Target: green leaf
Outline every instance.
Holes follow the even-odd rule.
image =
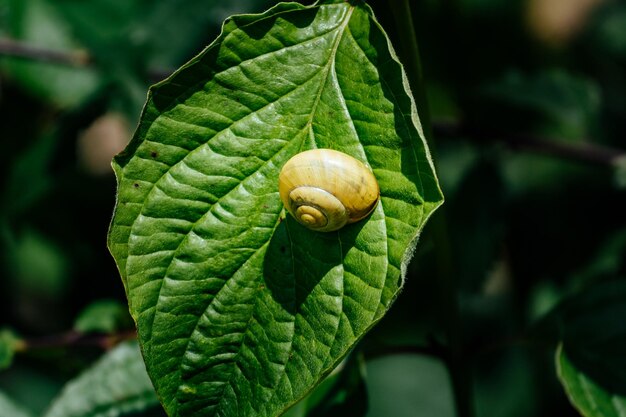
[[[626,336],[626,283],[623,279],[594,286],[580,295],[569,300],[560,308],[563,332],[561,344],[558,349],[556,358],[559,377],[572,403],[587,417],[621,416],[626,410]]]
[[[122,329],[132,328],[132,320],[129,316],[126,307],[116,300],[99,300],[89,305],[80,313],[74,325],[74,329],[83,333],[93,332],[110,333]]]
[[[169,416],[276,416],[300,399],[334,368],[364,334],[384,316],[403,284],[406,269],[424,222],[443,201],[404,74],[386,35],[363,2],[327,1],[307,8],[297,3],[281,3],[261,15],[241,15],[227,20],[217,41],[164,82],[153,86],[132,144],[113,161],[118,180],[118,201],[109,236],[109,247],[119,267],[137,327],[147,368]],[[332,233],[312,232],[285,215],[278,193],[278,173],[283,164],[297,152],[314,148],[336,148],[369,164],[379,182],[382,201],[370,217]]]
[[[158,400],[144,366],[137,342],[126,342],[119,345],[104,356],[89,369],[66,385],[60,395],[53,402],[43,417],[113,417],[129,415],[158,406]]]
[[[571,402],[582,415],[586,417],[622,417],[626,412],[626,391],[615,391],[605,388],[597,382],[586,373],[580,370],[568,357],[561,345],[557,351],[556,358],[558,375]]]
[[[6,369],[11,366],[15,352],[21,347],[23,342],[11,331],[6,329],[0,329],[0,370]]]
[[[3,392],[0,392],[0,417],[31,417],[31,414],[17,404]]]

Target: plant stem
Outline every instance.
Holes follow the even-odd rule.
[[[424,85],[423,73],[416,33],[414,28],[411,9],[409,0],[389,0],[389,4],[396,24],[397,33],[399,42],[401,60],[405,68],[412,92],[415,99],[419,116],[426,139],[430,142],[432,135],[432,130],[429,122],[430,118],[430,113],[427,98],[427,94]]]
[[[22,340],[17,352],[27,352],[37,350],[42,350],[62,348],[83,347],[96,347],[107,350],[113,347],[122,341],[136,339],[136,330],[130,330],[107,334],[85,334],[75,331],[69,331],[65,333],[34,339],[30,339]]]
[[[90,53],[82,49],[72,50],[56,50],[9,38],[0,38],[0,56],[6,56],[16,58],[49,63],[79,68],[81,67],[86,68],[95,66],[94,59]],[[159,81],[165,78],[171,74],[173,70],[160,68],[162,69],[150,69],[148,75],[151,81]]]
[[[463,324],[461,318],[458,295],[459,287],[453,267],[453,254],[450,242],[445,214],[445,207],[441,207],[430,221],[431,232],[433,237],[433,242],[436,248],[436,266],[439,292],[438,296],[441,314],[447,341],[448,354],[446,362],[450,376],[455,403],[457,417],[474,417],[473,392],[473,387],[471,375],[471,367],[466,353],[462,334]]]
[[[485,140],[502,142],[512,150],[524,151],[595,164],[612,166],[626,156],[626,151],[595,145],[588,141],[582,144],[561,142],[557,139],[549,140],[529,135],[512,134],[508,132],[496,132],[475,128],[459,123],[428,123],[430,118],[426,92],[424,88],[422,67],[419,57],[419,50],[411,17],[409,0],[389,0],[394,17],[398,23],[398,32],[402,58],[416,102],[425,136],[430,143],[433,139],[433,134],[437,137],[467,137],[476,142]],[[4,56],[78,67],[88,67],[94,65],[91,55],[83,50],[74,50],[70,51],[54,50],[7,38],[0,38],[0,56]],[[172,73],[172,70],[156,69],[149,72],[151,81],[158,81],[165,78]]]
[[[0,38],[0,54],[2,55],[39,61],[53,63],[70,66],[83,67],[91,65],[91,59],[88,53],[82,50],[64,51],[50,49],[7,38]]]
[[[502,143],[512,150],[528,152],[556,157],[566,160],[578,161],[597,165],[614,166],[622,159],[626,157],[626,150],[622,150],[595,144],[589,139],[573,142],[567,142],[554,138],[544,138],[529,134],[515,134],[487,129],[456,122],[442,122],[433,124],[434,135],[439,138],[468,138],[473,142],[486,144],[495,142]]]
[[[457,417],[473,417],[474,413],[471,374],[470,367],[463,348],[462,327],[458,297],[458,283],[452,267],[453,258],[444,211],[441,207],[430,221],[430,227],[436,249],[436,258],[441,312],[447,338],[448,353],[446,362],[450,375],[457,413]],[[405,66],[410,85],[416,101],[417,107],[425,137],[431,146],[431,152],[435,152],[434,146],[430,116],[419,51],[409,0],[388,0],[396,23],[402,61]]]

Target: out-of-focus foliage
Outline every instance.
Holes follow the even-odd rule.
[[[393,415],[399,417],[425,417],[430,416],[455,417],[455,407],[454,400],[451,390],[450,381],[447,369],[441,362],[431,358],[414,355],[400,355],[378,358],[369,362],[367,366],[369,409],[366,416],[371,417],[384,415],[393,409]]]
[[[32,417],[32,415],[17,405],[4,393],[0,392],[0,417]]]
[[[605,387],[598,383],[585,372],[580,370],[569,358],[566,353],[559,349],[557,353],[557,360],[559,376],[572,402],[584,417],[617,417],[621,416],[626,408],[626,394],[622,391]]]
[[[19,61],[10,61],[5,63],[6,69],[18,81],[28,88],[32,93],[44,99],[60,106],[74,106],[80,104],[100,86],[101,79],[94,69],[78,68],[69,68],[61,66],[43,65],[37,62]],[[45,0],[34,0],[26,2],[19,0],[4,0],[8,14],[8,31],[9,35],[42,47],[64,50],[80,48],[80,44],[72,35],[70,29],[60,13],[55,7],[53,3]]]
[[[21,344],[20,340],[12,331],[5,329],[0,329],[0,370],[6,369],[11,365],[15,351],[19,348]]]
[[[341,402],[338,398],[350,392],[355,404],[368,403],[370,413],[393,415],[429,410],[432,417],[453,415],[452,384],[445,360],[423,357],[424,347],[447,345],[449,307],[439,286],[445,273],[455,279],[461,319],[460,355],[471,371],[471,391],[477,417],[506,416],[576,416],[580,397],[564,377],[565,371],[584,372],[581,360],[569,356],[575,346],[562,341],[567,358],[559,356],[561,376],[568,390],[566,395],[556,375],[555,350],[566,322],[553,326],[563,300],[576,300],[600,284],[626,281],[625,158],[610,164],[595,164],[512,145],[508,139],[525,135],[560,144],[604,146],[623,152],[626,133],[626,11],[625,2],[606,0],[426,0],[410,2],[420,49],[430,111],[436,130],[432,142],[439,176],[447,201],[439,215],[446,224],[444,237],[434,226],[424,229],[404,290],[387,316],[355,349],[365,358],[367,372],[361,377],[366,390],[340,372],[325,393],[323,384],[305,401],[321,406]],[[0,0],[0,38],[22,39],[34,45],[72,52],[77,60],[90,56],[90,65],[76,67],[8,57],[0,52],[0,290],[0,328],[8,328],[41,346],[72,328],[80,312],[99,299],[111,299],[126,303],[117,271],[104,245],[114,199],[114,179],[104,163],[124,144],[137,120],[149,84],[161,78],[202,50],[218,34],[222,19],[233,13],[258,12],[275,3],[268,0],[162,0],[158,2],[143,0]],[[91,366],[103,351],[89,344],[35,349],[35,345],[16,354],[10,367],[0,372],[0,416],[41,415],[66,384]],[[369,1],[402,57],[404,41],[386,0]],[[598,320],[595,311],[579,315],[594,337],[610,329],[619,317]],[[605,390],[606,384],[592,372],[582,376],[606,392],[621,393],[625,385]],[[302,417],[316,408],[302,402],[291,411]],[[436,128],[459,124],[472,126],[469,133]],[[623,350],[600,355],[622,361]],[[110,322],[84,328],[110,329]],[[162,411],[150,409],[143,414],[157,416]],[[366,415],[356,404],[353,415]],[[311,400],[316,391],[324,400]]]
[[[78,316],[74,325],[74,329],[81,333],[99,332],[104,333],[113,333],[117,331],[132,328],[132,319],[129,314],[127,306],[116,300],[98,300],[86,307]]]
[[[549,70],[530,75],[526,75],[516,70],[506,71],[502,78],[486,85],[482,90],[483,97],[495,107],[506,106],[512,115],[518,116],[500,121],[502,130],[518,129],[527,132],[531,127],[533,132],[552,138],[582,142],[598,131],[600,111],[600,92],[596,83],[587,78],[575,76],[561,70]],[[488,111],[498,111],[487,106]],[[500,122],[494,119],[494,123]]]
[[[53,402],[43,417],[114,417],[131,414],[157,408],[159,403],[149,378],[142,362],[138,344],[134,342],[124,342],[99,359],[96,363],[82,374],[66,385],[63,390]]]
[[[626,280],[597,284],[589,290],[568,299],[553,314],[560,325],[562,343],[557,352],[557,365],[560,378],[574,404],[586,417],[619,415],[626,407],[626,323]]]

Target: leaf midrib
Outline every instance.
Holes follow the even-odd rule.
[[[311,39],[307,39],[307,42],[320,37],[320,36],[324,36],[333,31],[337,31],[338,33],[329,58],[328,63],[325,68],[326,72],[320,83],[320,87],[313,105],[312,104],[311,114],[307,123],[303,128],[304,129],[308,128],[311,136],[313,135],[312,128],[313,120],[317,111],[322,94],[326,84],[334,62],[339,44],[345,31],[346,26],[350,19],[354,7],[352,5],[348,10],[340,26],[323,34]],[[190,339],[189,339],[186,347],[184,353],[180,356],[180,360],[176,372],[180,374],[181,370],[182,361],[188,350]],[[161,280],[160,278],[161,283],[158,296],[157,297],[157,303],[151,308],[155,308],[157,307],[164,281],[168,273],[166,272]],[[219,294],[224,287],[223,285],[203,310],[205,311],[210,307],[218,294]],[[174,254],[171,259],[175,259],[177,253],[186,239],[183,237],[177,248],[173,250]],[[288,140],[283,147],[274,154],[274,156],[278,155],[290,143]],[[219,200],[212,204],[207,213],[211,211],[219,202]],[[259,109],[244,116],[244,117],[248,117],[263,109]],[[251,256],[263,249],[266,245],[263,245],[254,252]],[[162,179],[171,170],[171,166],[162,176]],[[292,92],[302,87],[305,83],[295,88]],[[156,187],[159,181],[157,179],[152,187]],[[220,200],[231,193],[232,190],[220,198]],[[197,328],[200,317],[194,328],[194,332]],[[274,103],[273,101],[264,106],[264,108]],[[266,161],[264,165],[273,159],[273,157]],[[293,242],[289,238],[289,242],[293,247]],[[225,128],[228,129],[232,128],[232,124]],[[305,141],[303,140],[299,148],[301,148]],[[315,72],[312,77],[320,73],[319,72]],[[192,225],[189,233],[193,230],[194,226]],[[233,363],[237,360],[237,356],[233,359]],[[176,404],[178,407],[178,396],[176,399]],[[205,213],[199,220],[206,217]],[[221,400],[217,408],[221,406],[222,402]],[[286,96],[281,96],[277,101],[285,97]],[[153,323],[156,312],[152,318]],[[169,263],[168,270],[172,263],[172,262]],[[272,395],[276,394],[275,390]],[[244,182],[245,179],[239,182]],[[133,224],[136,223],[136,218]],[[218,132],[214,137],[220,133]],[[313,142],[314,144],[314,139],[312,136]],[[234,187],[233,190],[237,188],[238,187]],[[286,362],[284,366],[288,365]],[[246,260],[242,263],[245,264]],[[258,168],[257,170],[254,172],[258,172]],[[140,210],[141,213],[144,210]],[[193,223],[197,224],[198,222]],[[183,157],[182,161],[184,161]]]
[[[342,23],[338,29],[338,33],[337,38],[333,47],[329,61],[327,65],[326,74],[323,81],[321,83],[311,114],[309,122],[310,133],[312,144],[315,144],[315,140],[312,128],[312,123],[323,92],[331,72],[333,71],[337,52],[347,26],[354,10],[354,6],[350,6]],[[289,352],[287,356],[287,360],[281,369],[286,369],[292,358],[293,346],[294,339],[292,334],[289,348]],[[264,410],[267,410],[267,407],[270,406],[278,391],[276,389],[280,383],[279,381],[272,393],[272,395],[268,401],[264,403],[265,407]],[[290,234],[286,233],[291,247],[293,248],[293,242]],[[294,277],[295,275],[295,261],[293,258],[293,249],[292,251],[292,264],[294,267]],[[294,335],[295,333],[295,319],[298,313],[297,309],[294,313]],[[287,378],[287,374],[283,373],[282,379]],[[295,296],[295,279],[293,283],[294,287],[294,298]],[[340,265],[343,271],[343,261]]]
[[[253,115],[267,107],[286,97],[306,84],[305,82],[287,94],[279,98],[275,101],[269,103],[257,110],[248,114],[241,119],[235,121],[229,126],[221,131],[216,133],[207,143],[208,144],[216,137],[221,133],[231,128],[236,123],[240,122],[245,119]],[[148,200],[147,196],[142,205],[142,206],[139,210],[139,215],[135,218],[130,226],[131,230],[130,234],[133,234],[132,230],[138,219],[142,214]],[[152,192],[152,191],[156,186],[171,170],[177,164],[173,165],[164,172],[159,179],[156,180],[151,189],[148,193],[148,197]],[[215,203],[211,204],[211,208],[215,205],[219,203],[219,201],[228,195],[233,190],[237,188],[237,185],[217,200]],[[176,256],[176,254],[185,240],[185,238],[182,238],[181,241],[176,249],[170,250],[175,253],[172,258],[173,260]],[[190,232],[195,227],[193,226],[205,216],[202,216],[195,222],[190,226]],[[258,169],[247,177],[241,180],[240,183],[244,182],[248,178],[258,172]],[[205,144],[201,144],[199,147],[189,151],[189,155],[190,154],[197,150],[201,146]],[[163,278],[159,280],[162,282],[167,275],[167,270]],[[313,76],[319,74],[319,71],[315,73],[314,72]],[[289,141],[286,141],[285,146],[289,145]],[[307,128],[308,124],[303,127],[303,130]],[[325,35],[333,31],[329,31],[323,34]],[[279,153],[284,147],[278,151],[275,155]],[[266,163],[273,158],[271,158],[264,162]],[[184,162],[184,158],[178,163]],[[128,258],[133,255],[128,254]],[[150,308],[156,307],[156,303],[155,305]],[[136,290],[138,287],[132,289]],[[259,169],[263,167],[263,164]],[[160,289],[159,291],[159,297],[160,295]],[[211,209],[206,212],[208,213]],[[146,311],[145,309],[142,313]],[[148,326],[151,327],[151,324]]]
[[[321,84],[312,107],[310,116],[306,126],[309,130],[309,134],[314,145],[315,143],[312,127],[313,120],[317,111],[323,92],[334,64],[337,51],[345,29],[355,7],[351,6],[348,10],[341,25],[336,29],[338,33],[330,55],[326,69],[326,73],[320,83]],[[296,276],[293,246],[293,240],[290,235],[287,223],[286,222],[287,234],[286,232],[287,239],[292,250],[290,251],[291,255],[292,272],[294,277]],[[232,361],[233,364],[237,362],[241,349],[245,342],[248,329],[246,330],[239,349]],[[287,363],[286,361],[282,368],[286,368],[291,358],[291,354],[293,347],[293,337],[291,337]],[[225,399],[223,395],[216,407],[216,414],[220,410]],[[271,397],[265,404],[271,404],[272,400],[275,396],[277,392],[276,385]],[[231,374],[224,385],[232,383],[232,378],[233,374]],[[295,298],[295,279],[293,285],[293,292]],[[305,140],[299,145],[301,150]],[[297,314],[297,310],[294,314],[294,321]]]

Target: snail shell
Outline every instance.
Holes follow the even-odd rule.
[[[279,190],[281,199],[285,207],[297,221],[312,230],[327,232],[338,230],[345,225],[362,219],[372,212],[379,200],[380,192],[378,184],[371,170],[357,159],[338,151],[327,149],[316,149],[300,153],[291,158],[283,167],[279,175]]]

